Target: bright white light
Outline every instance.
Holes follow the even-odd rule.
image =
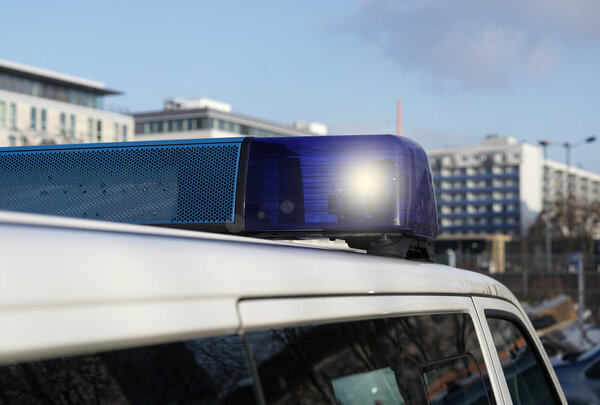
[[[371,390],[372,394],[374,394],[378,392],[378,391],[377,387],[373,387]]]
[[[385,185],[384,178],[384,174],[381,169],[371,166],[358,166],[352,173],[352,180],[351,184],[352,190],[357,195],[363,197],[374,197],[383,194]]]

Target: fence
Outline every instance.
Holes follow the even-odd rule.
[[[519,300],[535,303],[563,294],[570,296],[574,302],[578,303],[578,276],[574,269],[568,269],[567,254],[553,255],[551,263],[552,267],[550,272],[546,271],[546,261],[544,255],[506,255],[506,273],[491,273],[490,263],[485,255],[471,254],[458,254],[455,258],[457,267],[473,270],[487,275],[499,281],[508,287]],[[584,277],[584,302],[585,308],[591,310],[591,321],[600,324],[600,274],[597,270],[600,264],[598,258],[593,255],[584,255],[583,259]],[[436,258],[439,263],[448,263],[448,256],[441,255]]]
[[[563,294],[570,296],[575,303],[578,302],[578,275],[570,273],[554,274],[542,272],[524,272],[520,273],[486,274],[499,281],[510,289],[520,301],[525,301],[534,303]],[[594,272],[584,272],[584,304],[585,308],[591,310],[591,320],[595,323],[600,323],[600,273]]]

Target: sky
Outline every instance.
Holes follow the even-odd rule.
[[[600,133],[599,97],[600,93],[600,2],[596,0],[431,0],[177,1],[0,1],[3,18],[0,27],[0,58],[103,82],[109,87],[126,93],[105,99],[106,107],[134,112],[162,109],[165,97],[206,97],[230,103],[235,112],[286,124],[296,121],[315,121],[327,124],[331,134],[395,133],[396,99],[402,99],[403,134],[429,148],[478,144],[486,134],[508,135],[532,144],[543,138],[554,142],[548,150],[549,158],[565,162],[564,142],[574,143]],[[600,173],[600,139],[595,143],[578,146],[572,150],[572,164]]]

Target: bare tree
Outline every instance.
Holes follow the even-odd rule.
[[[549,215],[550,231],[552,240],[566,242],[565,248],[571,249],[586,250],[593,249],[593,241],[600,238],[600,201],[591,201],[571,199],[568,203],[561,201],[556,201],[548,203],[548,208],[540,213],[537,219],[529,230],[527,239],[531,242],[538,243],[544,240],[546,229],[546,215]]]

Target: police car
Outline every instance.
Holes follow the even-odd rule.
[[[284,138],[258,138],[52,146],[0,149],[0,352],[0,403],[17,404],[133,403],[140,404],[554,404],[567,403],[541,345],[519,302],[502,284],[482,275],[432,263],[431,245],[437,233],[435,201],[428,161],[423,149],[408,139],[387,135]],[[301,245],[298,241],[316,238],[323,240],[318,247]],[[338,249],[341,240],[349,249]]]

